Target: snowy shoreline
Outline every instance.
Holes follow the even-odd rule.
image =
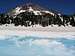
[[[11,31],[11,30],[0,30],[0,39],[4,39],[9,37],[5,37],[5,36],[23,36],[23,37],[26,37],[26,36],[32,36],[32,37],[40,37],[40,38],[65,38],[65,37],[67,38],[70,39],[70,38],[75,39],[75,32],[46,32],[46,31],[44,32],[43,31],[17,31],[16,29],[15,31]],[[4,37],[3,37],[4,36]]]
[[[53,27],[49,27],[51,26],[47,27],[43,27],[39,26],[38,28],[38,26],[34,27],[23,27],[19,26],[17,27],[11,26],[13,27],[9,26],[11,27],[7,26],[7,27],[4,26],[0,26],[0,38],[1,39],[5,37],[1,37],[2,36],[27,36],[40,37],[54,38],[66,37],[71,38],[75,38],[75,27],[55,27],[57,26]]]
[[[45,37],[49,38],[47,37],[51,38],[55,37],[54,38],[60,37],[64,37],[73,38],[71,37],[75,38],[75,27],[69,26],[64,27],[64,26],[59,27],[54,25],[53,27],[49,26],[48,27],[44,27],[37,25],[35,26],[34,24],[33,28],[31,25],[30,27],[18,26],[16,27],[12,25],[7,25],[9,26],[2,25],[4,26],[0,26],[0,35],[0,39],[5,37],[1,37],[2,36],[10,36],[8,35],[13,36],[32,36],[37,37],[35,36],[40,37]]]
[[[58,27],[57,25],[53,25],[53,27],[51,26],[43,27],[39,25],[33,25],[33,28],[32,26],[28,27],[22,26],[17,26],[17,27],[12,24],[13,25],[9,24],[11,25],[6,25],[8,26],[4,25],[0,26],[0,30],[7,30],[16,31],[14,30],[19,31],[37,31],[50,32],[75,32],[75,27],[69,26],[64,26],[66,27],[62,26]]]

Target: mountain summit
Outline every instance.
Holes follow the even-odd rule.
[[[35,14],[36,15],[40,15],[49,14],[53,16],[56,14],[54,12],[44,8],[38,5],[33,4],[31,3],[27,3],[27,4],[20,6],[18,6],[7,14],[10,14],[8,15],[15,16],[21,13],[26,12],[31,12]]]

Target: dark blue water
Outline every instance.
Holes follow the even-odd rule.
[[[75,39],[71,39],[61,38],[44,38],[36,37],[28,36],[30,37],[25,36],[21,37],[23,36],[7,36],[9,37],[5,39],[1,39],[0,42],[0,56],[75,56]]]

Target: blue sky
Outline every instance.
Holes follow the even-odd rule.
[[[55,10],[60,11],[62,13],[67,14],[71,14],[75,13],[75,0],[31,0],[32,2],[32,3],[41,5],[42,6],[47,8],[51,8]],[[24,4],[29,2],[29,0],[0,0],[0,13],[2,13],[6,12],[11,9],[16,7],[17,6]]]

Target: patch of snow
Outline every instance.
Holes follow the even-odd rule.
[[[17,15],[21,13],[27,11],[25,10],[21,10],[21,7],[17,7],[15,10],[15,14],[13,15]]]
[[[74,22],[75,20],[75,15],[74,17]]]
[[[27,11],[25,10],[20,10],[20,13],[25,12]]]
[[[60,15],[62,14],[58,13],[59,16],[62,16]]]
[[[42,12],[48,13],[54,16],[55,14],[49,11],[44,11]]]
[[[34,14],[37,15],[42,15],[40,11],[34,11]]]
[[[29,6],[29,12],[34,11],[31,6],[30,8]]]
[[[16,11],[17,9],[18,11],[22,8],[20,7],[16,7]]]
[[[63,17],[59,16],[59,17],[63,23]]]
[[[21,7],[17,7],[15,10],[16,13],[14,14],[16,15],[20,13],[20,11]]]

